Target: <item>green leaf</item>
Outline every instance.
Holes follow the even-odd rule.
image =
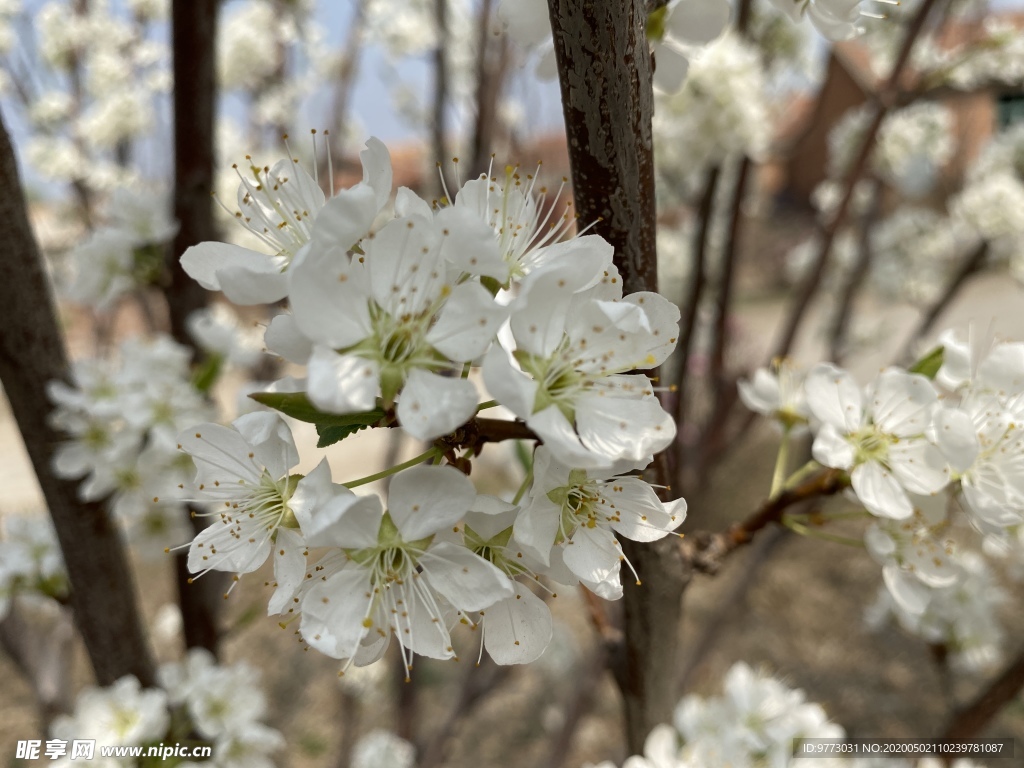
[[[287,393],[272,393],[263,392],[250,394],[249,397],[262,404],[300,421],[319,425],[345,427],[354,425],[369,426],[382,420],[386,414],[382,408],[378,407],[370,411],[351,414],[334,414],[321,411],[309,400],[305,392]]]
[[[930,379],[934,379],[942,365],[944,360],[944,347],[940,345],[927,353],[910,367],[909,372],[922,375]]]
[[[320,437],[316,447],[321,448],[330,446],[371,425],[371,423],[355,423],[350,425],[338,425],[316,424],[317,433]],[[372,423],[376,423],[376,419]]]
[[[298,420],[315,425],[319,436],[318,447],[328,447],[365,428],[379,424],[387,415],[381,406],[369,411],[350,414],[334,414],[321,411],[310,401],[304,392],[296,393],[253,393],[248,396],[260,403]]]

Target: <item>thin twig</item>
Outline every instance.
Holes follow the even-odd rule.
[[[869,272],[872,256],[871,233],[880,209],[882,189],[880,180],[874,179],[871,190],[871,200],[867,211],[860,221],[860,232],[857,256],[837,304],[830,331],[830,359],[837,364],[841,364],[845,352],[847,333],[854,301]]]
[[[552,741],[546,762],[542,764],[548,768],[560,768],[564,765],[575,735],[583,719],[593,707],[597,700],[596,692],[607,666],[609,656],[607,648],[604,644],[599,644],[585,664],[572,691],[572,696],[564,709],[564,718],[561,728]]]
[[[714,613],[707,620],[702,620],[700,635],[692,645],[687,661],[679,680],[679,690],[681,694],[689,690],[699,669],[710,651],[716,647],[718,639],[731,618],[741,614],[740,605],[749,589],[756,583],[755,577],[777,546],[789,533],[786,528],[778,527],[757,538],[749,558],[744,561],[744,570],[738,574],[724,596],[720,600]]]
[[[344,53],[338,67],[338,77],[335,90],[332,109],[331,150],[339,158],[344,158],[348,133],[352,96],[359,69],[359,62],[363,47],[367,0],[357,0],[349,24]],[[335,180],[329,179],[330,184]]]
[[[983,241],[968,255],[950,281],[945,290],[932,304],[921,318],[918,325],[903,347],[899,359],[905,363],[909,364],[916,347],[930,332],[940,317],[967,282],[970,277],[981,269],[988,252],[988,243]]]
[[[698,212],[698,225],[693,238],[693,256],[688,295],[684,304],[687,310],[682,322],[678,346],[679,358],[677,365],[675,393],[676,397],[674,415],[678,425],[682,425],[686,420],[686,386],[688,379],[688,370],[699,317],[699,309],[706,282],[706,268],[708,241],[714,207],[714,199],[720,172],[719,166],[713,166],[707,172]]]
[[[943,728],[940,738],[949,741],[964,740],[976,737],[1001,710],[1006,705],[1015,699],[1024,686],[1024,650],[1021,650],[1011,663],[983,690],[967,705],[958,711]]]
[[[509,666],[499,666],[485,656],[479,665],[470,667],[464,677],[457,701],[443,723],[434,730],[432,738],[420,752],[422,756],[417,763],[418,768],[434,768],[445,764],[449,747],[456,731],[473,711],[475,707],[486,695],[499,689],[513,668]]]
[[[784,490],[776,496],[767,500],[752,514],[744,520],[733,524],[727,530],[716,533],[696,532],[682,540],[681,547],[687,559],[696,570],[710,574],[717,573],[723,558],[740,547],[750,543],[756,533],[774,523],[778,523],[787,509],[795,504],[815,498],[833,495],[848,487],[849,479],[844,473],[833,469],[825,469],[794,488]]]
[[[784,323],[782,333],[772,357],[785,357],[790,352],[802,322],[817,291],[826,270],[832,246],[844,223],[858,183],[867,168],[877,135],[884,120],[899,99],[900,81],[915,43],[923,29],[929,15],[938,0],[923,0],[908,27],[890,75],[873,102],[874,109],[872,118],[865,131],[856,156],[846,177],[840,202],[820,234],[818,250],[809,273],[800,287]]]

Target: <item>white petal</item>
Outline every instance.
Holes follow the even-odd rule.
[[[512,583],[504,573],[493,565],[464,547],[447,542],[436,542],[419,558],[431,585],[457,608],[464,611],[476,611],[485,609],[500,600],[515,595]]]
[[[572,540],[563,547],[563,556],[566,566],[583,581],[589,584],[607,583],[612,586],[618,585],[621,553],[615,543],[611,532],[601,527],[591,529],[579,528],[573,535]]]
[[[328,412],[342,414],[364,412],[374,408],[379,390],[379,370],[376,362],[353,354],[340,355],[326,347],[316,346],[308,362],[308,397],[317,407]]]
[[[392,518],[405,541],[414,541],[428,536],[457,522],[469,508],[475,499],[476,493],[471,481],[462,473],[449,466],[431,466],[419,465],[394,476],[390,484],[388,507]]]
[[[932,592],[912,575],[902,570],[895,564],[883,566],[883,579],[890,594],[898,606],[908,613],[914,616],[919,616],[925,611]]]
[[[442,233],[441,252],[447,260],[463,271],[471,274],[491,277],[504,284],[509,279],[509,266],[502,257],[493,228],[475,211],[466,206],[456,205],[442,209],[437,216],[438,225]]]
[[[371,137],[365,144],[365,149],[360,152],[360,158],[363,169],[363,183],[374,189],[376,206],[378,211],[386,205],[390,199],[393,183],[393,174],[390,154],[385,144],[375,137]]]
[[[871,410],[874,421],[882,431],[902,437],[922,434],[931,422],[931,410],[937,399],[937,393],[929,380],[921,375],[907,373],[899,369],[889,368],[879,374],[872,389],[871,400]]]
[[[277,302],[287,295],[287,277],[284,273],[256,271],[247,267],[227,267],[217,271],[221,288],[227,298],[236,305],[247,306]]]
[[[472,361],[484,354],[508,315],[508,309],[496,302],[489,292],[478,283],[466,282],[453,289],[444,306],[436,323],[426,336],[426,340],[449,359],[461,362]]]
[[[592,451],[582,444],[576,430],[556,405],[552,405],[526,419],[528,426],[543,440],[545,444],[560,461],[574,467],[584,469],[607,469],[612,463],[612,459],[606,455]]]
[[[358,184],[353,188],[341,191],[327,201],[314,222],[311,241],[316,251],[331,259],[342,259],[369,231],[380,209],[377,203],[377,194],[373,188],[364,184]]]
[[[303,640],[312,647],[333,658],[341,659],[350,658],[357,653],[361,640],[370,630],[363,626],[363,620],[367,613],[370,600],[367,595],[371,590],[369,570],[359,567],[349,567],[313,585],[303,598],[300,628]]]
[[[274,576],[277,587],[268,604],[268,616],[284,613],[304,578],[306,568],[305,543],[299,532],[285,528],[277,528],[274,545]]]
[[[549,565],[551,552],[559,528],[560,510],[544,496],[533,499],[530,506],[523,510],[516,519],[513,530],[514,539],[509,545],[510,550],[518,546],[527,554],[540,562],[545,566]]]
[[[655,69],[653,75],[653,85],[660,91],[666,94],[673,95],[679,92],[682,88],[688,73],[689,61],[687,57],[677,50],[670,44],[663,44],[656,45],[654,55]]]
[[[670,444],[676,435],[675,422],[655,397],[646,397],[637,400],[605,396],[593,393],[581,396],[576,402],[576,429],[584,445],[591,451],[607,458],[608,464],[617,459],[640,460],[648,455],[658,453]]]
[[[633,477],[614,478],[605,486],[603,493],[611,508],[607,512],[608,516],[613,514],[620,519],[611,523],[612,528],[620,535],[634,541],[647,542],[664,538],[669,532],[682,524],[686,515],[686,501],[680,498],[673,503],[670,513],[657,496],[653,488],[641,479]]]
[[[417,216],[428,219],[434,215],[430,205],[412,190],[403,186],[398,189],[394,207],[396,216],[401,217]]]
[[[405,431],[419,440],[430,441],[450,433],[473,417],[480,399],[475,386],[470,380],[442,376],[420,369],[414,369],[409,375],[401,392],[397,410],[398,419]]]
[[[813,414],[820,420],[837,428],[842,432],[852,433],[860,427],[863,415],[863,402],[860,388],[849,373],[830,364],[819,364],[809,372],[805,384],[805,388],[808,404]]]
[[[312,341],[300,331],[293,315],[289,313],[282,313],[275,316],[271,321],[264,335],[264,342],[267,347],[268,351],[283,358],[289,362],[305,365],[312,351]]]
[[[346,549],[362,549],[376,546],[383,513],[381,502],[377,495],[357,496],[349,492],[340,492],[310,515],[302,529],[309,546],[334,546]]]
[[[543,358],[549,358],[563,339],[566,320],[573,294],[573,284],[566,268],[552,269],[533,273],[522,285],[522,291],[514,306],[511,322],[511,326],[518,348]]]
[[[296,259],[289,271],[289,298],[295,323],[303,335],[312,340],[334,348],[345,348],[355,344],[369,336],[372,330],[369,314],[366,275],[359,262],[349,264],[346,256],[332,257],[314,250],[309,250]]]
[[[650,337],[644,352],[649,356],[644,367],[653,367],[661,365],[675,349],[679,329],[680,311],[676,305],[659,294],[648,292],[636,292],[623,298],[622,302],[635,304],[641,307],[647,317]]]
[[[854,468],[851,474],[851,484],[857,497],[869,512],[884,517],[895,519],[904,519],[913,515],[913,507],[908,498],[906,492],[892,473],[877,462],[867,462]]]
[[[980,449],[977,432],[973,421],[968,413],[950,408],[941,408],[934,411],[931,436],[953,468],[958,472],[964,472],[973,464],[979,453]]]
[[[513,366],[506,351],[496,344],[489,351],[484,359],[483,370],[484,383],[489,393],[500,403],[511,410],[517,417],[526,418],[532,414],[538,385],[533,379]]]
[[[547,605],[522,584],[515,583],[515,596],[500,601],[487,609],[483,623],[484,645],[492,659],[498,664],[503,665],[529,663],[539,658],[550,642],[552,635],[552,619]]]
[[[666,21],[666,35],[683,41],[700,45],[711,42],[723,32],[730,18],[730,5],[724,0],[681,0],[671,6]]]
[[[365,241],[366,263],[369,271],[371,293],[379,305],[395,316],[407,314],[418,315],[427,309],[439,296],[445,283],[445,264],[438,247],[439,237],[433,221],[415,216],[391,220],[373,238]]]
[[[277,412],[258,411],[241,416],[232,423],[252,449],[256,459],[275,480],[285,477],[291,468],[298,464],[299,456],[291,431],[281,416]]]
[[[210,241],[201,243],[187,249],[180,259],[183,270],[207,290],[222,290],[219,274],[221,270],[233,267],[272,274],[280,272],[279,266],[274,257],[235,245]]]
[[[925,495],[937,493],[949,483],[949,474],[944,457],[937,447],[922,439],[917,440],[905,440],[889,447],[888,463],[902,486],[912,493]]]
[[[260,568],[270,555],[271,545],[269,532],[264,529],[255,530],[254,526],[243,527],[244,519],[235,518],[234,523],[228,523],[218,520],[198,534],[190,546],[187,562],[189,570],[193,573],[199,573],[208,569],[239,573],[250,573]]]
[[[257,484],[261,476],[261,469],[247,456],[252,452],[252,448],[236,430],[220,425],[209,423],[203,423],[185,430],[178,435],[177,441],[183,450],[192,456],[196,464],[200,481],[204,482],[217,480],[229,482],[243,480],[251,484]]]
[[[755,371],[751,381],[741,380],[737,382],[739,398],[749,410],[769,417],[778,410],[781,402],[779,382],[778,378],[766,369],[762,368]]]
[[[288,502],[288,506],[292,511],[302,530],[307,530],[312,520],[313,515],[325,504],[330,501],[339,493],[346,494],[350,492],[342,486],[333,486],[330,467],[325,457],[312,471],[298,481],[295,490]]]
[[[833,425],[827,423],[822,425],[815,438],[812,448],[812,454],[814,459],[824,466],[847,470],[852,467],[855,457],[855,452],[852,445]]]

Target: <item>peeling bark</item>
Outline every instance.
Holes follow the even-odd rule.
[[[43,386],[50,380],[68,380],[69,365],[45,268],[29,223],[13,150],[4,124],[0,118],[0,229],[5,245],[5,276],[0,285],[0,377],[51,514],[71,584],[71,605],[99,685],[109,685],[124,675],[133,674],[146,686],[155,683],[154,665],[137,610],[133,579],[118,529],[102,503],[82,503],[77,498],[77,483],[59,479],[53,472],[52,461],[56,446],[65,438],[47,423],[51,407]]]
[[[652,120],[653,109],[652,62],[645,33],[646,7],[644,0],[549,0],[577,213],[584,224],[596,223],[593,229],[615,247],[615,262],[622,276],[624,292],[657,291],[656,220]],[[636,545],[623,540],[624,551],[639,575],[642,587],[627,583],[623,600],[623,642],[609,661],[623,696],[628,746],[631,753],[641,753],[646,736],[655,725],[668,721],[675,704],[678,630],[682,609],[682,594],[690,575],[672,536],[657,543]],[[669,474],[663,454],[645,475],[652,482],[668,485]]]

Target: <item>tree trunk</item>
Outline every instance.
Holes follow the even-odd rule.
[[[43,388],[49,380],[68,380],[69,367],[46,272],[28,220],[15,158],[4,123],[0,122],[0,229],[5,247],[6,274],[0,286],[0,377],[57,531],[71,586],[71,604],[99,685],[109,685],[124,675],[133,674],[146,686],[155,683],[154,667],[136,607],[133,579],[117,527],[102,503],[81,503],[77,496],[77,483],[58,479],[52,469],[53,453],[63,437],[47,423],[51,407]]]
[[[207,306],[207,292],[184,272],[179,262],[181,254],[190,246],[217,238],[212,199],[214,172],[214,123],[216,99],[215,41],[219,0],[174,0],[172,11],[174,98],[175,172],[174,213],[181,226],[166,259],[171,282],[166,290],[172,335],[181,343],[190,343],[185,323],[192,311]]]
[[[207,305],[208,293],[184,272],[178,259],[188,247],[217,238],[212,197],[214,178],[216,83],[216,50],[215,45],[219,0],[174,0],[172,10],[174,98],[175,168],[174,208],[180,228],[167,257],[167,269],[170,279],[166,292],[172,336],[180,343],[194,347],[186,325],[188,315]],[[222,573],[212,572],[190,584],[186,553],[176,556],[176,573],[180,605],[183,616],[184,638],[187,648],[202,647],[216,654],[218,638],[217,618],[225,579]],[[208,518],[192,516],[191,523],[196,534],[206,527]]]
[[[549,5],[569,149],[576,210],[582,223],[608,240],[615,247],[615,262],[623,278],[624,292],[657,291],[656,226],[652,132],[653,94],[651,82],[652,61],[645,35],[645,0],[549,0]],[[643,586],[627,583],[623,600],[623,644],[610,662],[623,696],[628,746],[631,753],[640,753],[649,730],[671,718],[676,690],[674,676],[682,593],[689,576],[677,547],[671,537],[660,542],[632,546],[632,542],[623,541],[624,552],[636,569]],[[668,474],[662,455],[644,476],[667,485]]]

